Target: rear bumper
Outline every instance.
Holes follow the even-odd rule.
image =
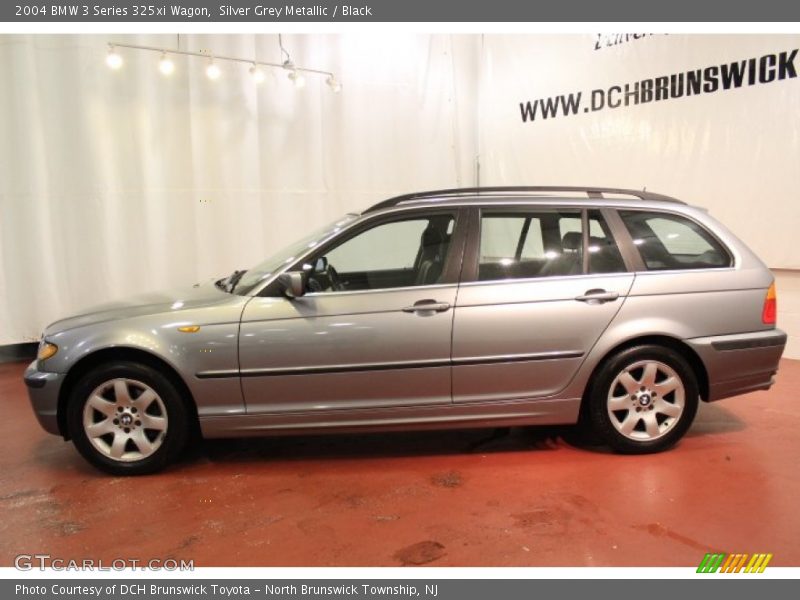
[[[28,390],[28,394],[37,419],[44,430],[52,434],[61,435],[58,423],[58,403],[59,393],[65,376],[64,374],[39,371],[37,367],[37,361],[33,361],[26,370],[23,377]]]
[[[697,338],[686,340],[701,358],[707,370],[709,386],[708,401],[714,401],[733,396],[770,388],[774,382],[774,377],[778,369],[778,365],[786,344],[787,336],[783,331],[776,329],[766,331],[738,334]]]

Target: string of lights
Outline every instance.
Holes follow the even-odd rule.
[[[222,62],[229,62],[250,65],[249,70],[250,75],[256,84],[262,84],[265,79],[265,68],[272,69],[280,69],[288,72],[288,77],[296,88],[304,88],[306,81],[304,76],[308,75],[325,77],[326,83],[334,93],[340,93],[342,86],[333,73],[329,71],[299,66],[295,64],[283,46],[282,40],[279,35],[279,43],[284,61],[280,63],[228,56],[216,55],[205,52],[197,52],[148,46],[112,42],[108,42],[108,52],[105,59],[107,66],[113,70],[120,70],[124,65],[125,61],[118,49],[123,49],[156,53],[159,55],[158,70],[165,77],[171,76],[177,68],[171,57],[180,55],[202,59],[206,61],[205,75],[212,81],[220,79],[222,71],[217,63]]]

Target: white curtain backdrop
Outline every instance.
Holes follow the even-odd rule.
[[[596,49],[597,35],[485,35],[480,74],[480,150],[481,184],[591,185],[653,190],[705,207],[747,242],[771,268],[800,269],[800,247],[797,242],[800,227],[800,76],[767,83],[750,84],[746,73],[741,88],[690,96],[678,98],[596,111],[591,110],[591,91],[662,76],[752,59],[800,48],[800,35],[654,35],[638,39],[607,37],[613,44]],[[519,103],[575,93],[582,92],[581,105],[576,114],[522,121]],[[793,62],[800,74],[800,53]]]
[[[381,34],[290,35],[283,42],[297,64],[334,71],[345,85],[340,95],[332,94],[321,78],[308,77],[306,89],[294,90],[284,71],[269,71],[261,87],[252,82],[246,65],[219,64],[223,75],[214,83],[206,78],[204,59],[175,57],[176,73],[169,79],[158,74],[156,54],[120,49],[126,65],[115,72],[104,64],[107,41],[175,48],[177,36],[0,36],[0,344],[35,340],[46,323],[98,303],[153,289],[184,285],[247,267],[312,228],[397,193],[440,187],[483,185],[581,184],[652,189],[707,207],[757,251],[772,268],[800,268],[800,78],[640,105],[522,123],[518,103],[636,81],[798,48],[800,35],[652,36],[595,50],[595,35],[423,35]],[[180,49],[282,62],[276,35],[180,36]],[[800,348],[800,294],[781,296],[779,317],[795,349]]]
[[[245,65],[218,62],[223,74],[216,82],[206,78],[204,59],[175,56],[175,75],[164,79],[157,70],[158,54],[118,49],[126,64],[115,72],[104,64],[107,41],[174,48],[282,62],[277,36],[119,36],[0,36],[0,344],[37,340],[45,324],[91,305],[152,289],[182,286],[251,265],[311,229],[394,194],[422,189],[474,184],[476,38],[382,33],[378,35],[286,35],[283,43],[296,64],[335,72],[344,85],[341,95],[332,94],[321,77],[307,76],[306,88],[295,91],[284,70],[268,71],[266,82],[256,87]]]

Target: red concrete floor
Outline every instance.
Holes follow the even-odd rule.
[[[697,566],[706,551],[772,552],[772,566],[800,566],[800,533],[798,452],[800,448],[800,361],[785,360],[774,389],[703,406],[691,431],[676,449],[657,455],[627,457],[572,443],[570,429],[538,428],[515,429],[505,437],[487,441],[488,430],[290,438],[205,442],[178,465],[161,474],[144,478],[113,478],[92,470],[67,443],[38,429],[21,379],[23,364],[0,364],[0,565],[11,565],[17,553],[46,553],[66,559],[165,558],[193,559],[196,566],[302,565],[312,566],[489,565]]]

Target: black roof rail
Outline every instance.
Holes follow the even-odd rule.
[[[479,196],[483,194],[528,193],[573,192],[585,193],[589,199],[603,198],[605,194],[616,194],[633,196],[643,200],[663,201],[684,204],[686,203],[672,197],[643,190],[636,190],[620,188],[569,186],[503,186],[493,187],[453,188],[412,193],[391,198],[373,205],[363,212],[367,213],[396,206],[403,203],[435,198],[440,198],[444,199],[468,195]]]

